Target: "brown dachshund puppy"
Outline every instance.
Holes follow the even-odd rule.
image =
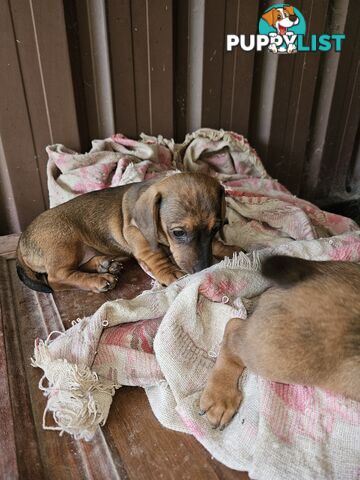
[[[210,266],[213,258],[232,254],[237,248],[225,245],[214,238],[218,231],[222,238],[222,230],[225,220],[225,196],[223,187],[211,176],[195,173],[179,173],[146,181],[84,194],[39,215],[21,235],[17,250],[17,269],[20,279],[30,288],[44,292],[74,288],[98,292],[105,292],[115,287],[121,267],[119,256],[132,255],[162,284],[167,285],[187,273],[193,273]]]
[[[282,256],[275,256],[265,260],[262,267],[263,274],[275,284],[262,294],[254,311],[247,320],[233,319],[229,321],[226,327],[220,352],[200,401],[201,414],[206,413],[211,424],[222,429],[228,424],[238,409],[242,399],[242,395],[238,388],[238,381],[245,367],[256,374],[276,382],[314,386],[360,401],[360,265],[348,262],[317,262]]]

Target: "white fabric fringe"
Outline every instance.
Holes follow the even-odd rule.
[[[58,332],[52,332],[46,341],[38,341],[35,345],[34,357],[31,361],[32,366],[41,368],[44,373],[39,383],[39,387],[48,399],[43,416],[43,429],[60,431],[60,436],[65,432],[70,434],[76,439],[91,440],[98,426],[105,424],[115,391],[119,386],[106,381],[100,381],[97,374],[91,371],[88,366],[71,364],[64,359],[58,360],[52,360],[48,350],[49,339],[52,334]],[[46,425],[46,414],[51,411],[56,426]],[[44,387],[44,380],[48,381],[48,385]]]

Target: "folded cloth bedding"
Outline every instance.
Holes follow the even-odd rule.
[[[144,387],[155,415],[164,426],[192,434],[220,461],[234,469],[249,471],[251,478],[270,479],[358,478],[360,470],[360,404],[315,388],[274,383],[246,371],[240,381],[244,399],[238,414],[223,432],[212,429],[204,417],[198,415],[200,395],[217,355],[226,322],[235,316],[247,319],[253,301],[269,286],[258,270],[262,258],[270,254],[279,253],[311,259],[360,261],[360,228],[351,220],[324,212],[308,202],[296,198],[266,173],[256,153],[241,136],[231,132],[203,129],[186,137],[184,144],[143,135],[139,143],[119,135],[103,141],[94,141],[92,150],[83,156],[58,145],[48,147],[49,159],[48,167],[50,200],[53,206],[86,191],[142,180],[167,170],[204,171],[216,176],[226,187],[229,224],[225,232],[228,241],[244,247],[249,253],[240,253],[198,274],[187,276],[165,289],[156,287],[132,300],[121,299],[103,304],[91,317],[84,318],[64,333],[46,340],[36,340],[33,365],[43,369],[48,387],[40,385],[47,397],[47,405],[44,415],[44,427],[67,432],[78,438],[91,439],[98,425],[105,423],[115,389],[123,385],[138,385]],[[46,414],[52,412],[57,427],[46,427]]]

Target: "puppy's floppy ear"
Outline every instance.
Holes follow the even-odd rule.
[[[221,221],[222,219],[221,226],[219,233],[220,238],[224,241],[225,241],[225,238],[223,230],[223,226],[226,224],[228,224],[228,221],[226,217],[226,206],[225,195],[225,191],[224,187],[221,186],[220,195],[221,215]]]
[[[156,250],[158,245],[158,230],[160,218],[160,212],[161,194],[155,184],[146,190],[145,192],[141,194],[135,204],[133,217],[138,227],[150,245],[152,249]]]
[[[290,14],[288,15],[293,15],[295,14],[294,9],[294,7],[292,6],[284,6],[284,11],[286,11]]]
[[[265,20],[270,26],[274,26],[274,10],[276,9],[272,9],[267,12],[263,14],[261,18]]]

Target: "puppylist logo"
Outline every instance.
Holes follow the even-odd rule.
[[[281,4],[273,5],[264,12],[259,21],[259,33],[248,35],[227,35],[227,51],[232,51],[236,46],[244,51],[260,51],[266,48],[273,53],[282,54],[289,54],[299,52],[326,52],[333,49],[337,52],[341,51],[342,43],[345,38],[344,34],[330,34],[317,35],[313,34],[309,36],[308,45],[305,41],[306,27],[306,22],[301,12],[295,7],[289,4]]]

